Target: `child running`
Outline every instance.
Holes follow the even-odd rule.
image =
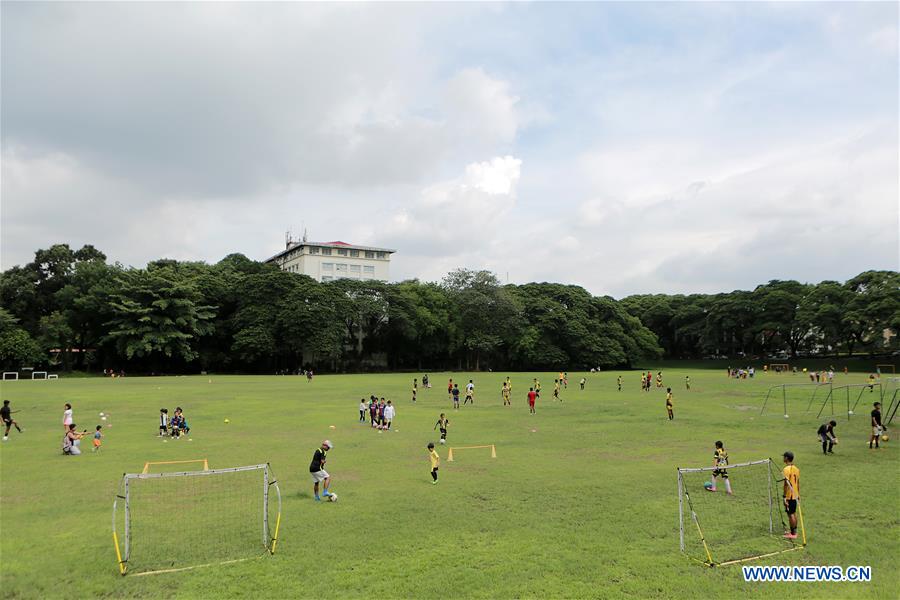
[[[714,464],[715,469],[712,473],[712,487],[707,489],[711,492],[717,492],[717,478],[721,477],[724,482],[727,495],[733,495],[728,473],[726,468],[728,463],[728,456],[722,441],[715,441]]]
[[[5,431],[3,437],[3,441],[7,441],[11,427],[15,427],[20,434],[23,430],[19,426],[16,421],[12,419],[11,414],[18,411],[11,410],[9,400],[4,400],[2,408],[0,408],[0,417],[5,427]]]
[[[93,436],[93,442],[92,452],[99,452],[102,444],[101,440],[103,436],[101,432],[102,426],[97,424],[95,432]]]
[[[440,458],[435,450],[435,446],[433,442],[429,442],[426,449],[428,449],[431,467],[431,475],[433,480],[432,483],[433,485],[438,483],[438,471],[440,462]]]
[[[447,429],[449,425],[449,420],[446,418],[444,413],[440,413],[439,419],[437,421],[432,431],[439,428],[440,432],[440,438],[439,442],[442,446],[446,443]]]

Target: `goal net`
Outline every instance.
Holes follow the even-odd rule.
[[[275,551],[281,511],[281,499],[279,487],[270,467],[266,464],[252,466],[196,471],[130,474],[124,474],[113,508],[113,533],[120,572],[142,574],[169,572],[255,558]]]
[[[705,488],[713,481],[713,467],[678,468],[679,516],[680,549],[688,556],[710,566],[723,565],[752,560],[801,548],[805,545],[805,534],[800,515],[801,545],[782,537],[786,530],[787,520],[782,499],[783,479],[774,470],[771,459],[728,465],[727,470],[733,495],[728,496],[722,475],[718,477],[715,492]]]

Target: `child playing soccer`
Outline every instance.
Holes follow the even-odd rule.
[[[714,464],[715,469],[712,473],[712,487],[707,489],[711,492],[717,491],[717,478],[721,476],[725,484],[727,495],[733,495],[728,473],[726,468],[728,463],[728,455],[724,448],[722,441],[715,441]]]
[[[459,409],[459,397],[460,391],[457,384],[453,384],[453,388],[450,390],[454,409]]]
[[[440,413],[440,416],[433,429],[434,430],[439,428],[441,436],[440,439],[440,444],[443,445],[446,443],[447,429],[449,425],[449,420],[446,418],[444,413]]]
[[[501,395],[503,400],[503,406],[510,405],[511,407],[510,395],[510,391],[508,385],[507,387],[507,382],[503,382],[501,391]]]
[[[668,415],[668,420],[674,420],[673,403],[673,398],[671,388],[667,388],[666,403],[666,408]]]
[[[622,389],[622,377],[618,375],[617,380],[618,391],[621,391]]]
[[[837,422],[833,420],[829,422],[821,425],[817,431],[817,434],[822,444],[823,454],[833,454],[833,445],[838,442],[834,432],[834,428],[837,424]]]
[[[432,484],[438,484],[438,471],[440,462],[440,458],[435,450],[435,446],[433,442],[429,442],[426,449],[428,449],[431,467],[431,475],[433,479]]]
[[[365,424],[365,415],[367,408],[364,398],[360,400],[359,409],[359,422]]]
[[[159,430],[159,437],[167,436],[168,432],[169,420],[168,411],[165,407],[160,409]]]
[[[799,494],[799,469],[793,464],[794,456],[792,452],[786,451],[783,455],[783,459],[785,466],[783,470],[784,479],[783,490],[783,499],[790,526],[790,532],[785,534],[784,537],[790,539],[796,539],[797,521],[797,510],[800,497]]]
[[[5,431],[3,437],[3,441],[7,441],[11,427],[15,427],[20,434],[23,430],[19,426],[16,421],[12,419],[11,414],[19,411],[12,411],[10,408],[10,400],[4,400],[2,408],[0,408],[0,417],[5,427]]]
[[[466,387],[466,394],[465,398],[464,405],[470,402],[474,405],[474,385],[473,380],[470,380]]]
[[[554,380],[554,389],[553,394],[554,398],[560,401],[562,401],[559,395],[560,391],[560,384],[559,380]]]
[[[103,436],[101,432],[102,426],[97,424],[95,432],[93,436],[93,443],[92,452],[97,452],[100,450],[102,443],[101,441]]]

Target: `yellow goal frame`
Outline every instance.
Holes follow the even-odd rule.
[[[491,444],[492,445],[482,445],[459,447],[450,447],[448,450],[448,454],[447,461],[452,463],[453,459],[453,454],[454,450],[478,449],[491,448],[491,458],[496,458],[496,452],[495,445]]]
[[[172,461],[151,461],[145,462],[142,472],[142,474],[148,474],[150,471],[150,467],[154,465],[190,464],[198,463],[202,463],[203,467],[202,470],[207,471],[209,470],[208,460],[205,458],[201,459]]]

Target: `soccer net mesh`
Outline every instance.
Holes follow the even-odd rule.
[[[281,500],[278,485],[268,465],[184,472],[125,474],[113,507],[113,531],[121,572],[149,574],[243,560],[274,552],[280,518]]]
[[[711,566],[740,562],[799,548],[790,540],[784,539],[786,520],[782,499],[782,480],[775,473],[770,459],[727,466],[727,470],[733,495],[727,495],[724,480],[720,475],[716,482],[716,491],[708,491],[705,484],[713,482],[712,467],[678,469],[680,547],[686,555]]]

